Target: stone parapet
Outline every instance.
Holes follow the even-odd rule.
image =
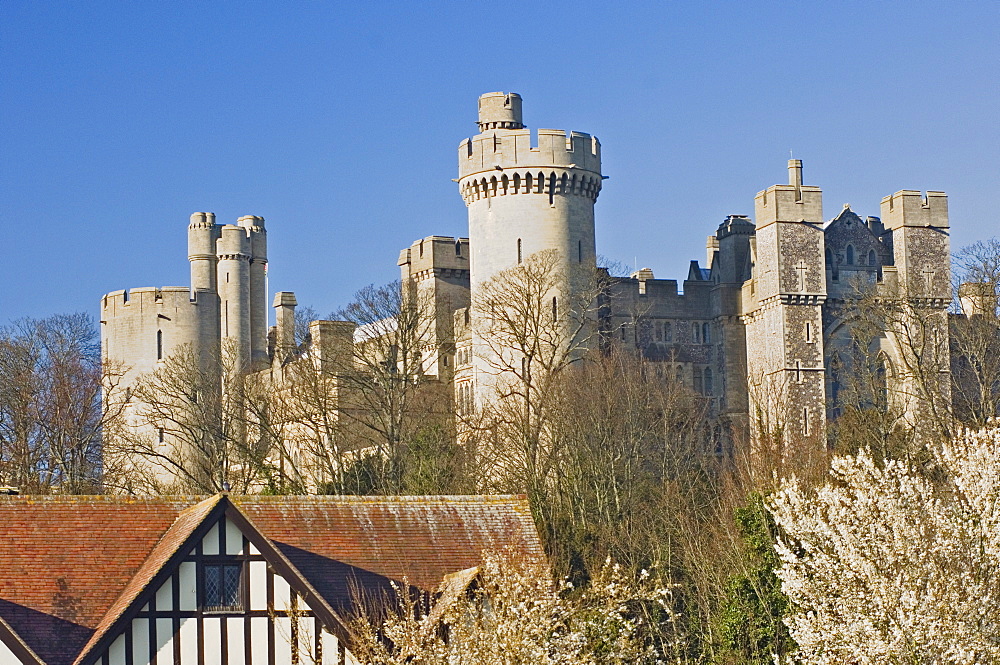
[[[537,147],[532,147],[532,131],[528,129],[512,130],[490,130],[462,142],[458,148],[459,179],[494,171],[513,170],[531,171],[553,167],[562,167],[569,170],[586,171],[599,175],[601,171],[601,159],[600,144],[596,137],[580,132],[570,132],[568,136],[564,130],[554,129],[538,129],[535,133]]]
[[[881,202],[881,223],[887,228],[893,230],[903,227],[924,227],[949,228],[947,196],[944,192],[936,191],[927,191],[925,195],[919,191],[911,190],[901,190],[889,196],[884,197]]]

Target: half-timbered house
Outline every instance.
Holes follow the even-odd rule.
[[[445,578],[479,565],[483,551],[511,548],[529,558],[544,556],[526,501],[517,497],[247,497],[221,494],[210,497],[0,497],[0,665],[352,665],[349,620],[364,602],[388,599],[395,585],[406,584],[432,594]]]

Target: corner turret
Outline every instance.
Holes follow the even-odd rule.
[[[949,226],[947,196],[943,191],[927,191],[926,195],[914,190],[902,190],[881,199],[881,221],[892,234],[892,249],[901,285],[909,296],[924,299],[935,307],[945,307],[951,299]]]
[[[251,343],[250,336],[250,286],[249,271],[251,256],[251,243],[245,229],[237,225],[223,225],[221,229],[221,235],[217,244],[218,266],[218,282],[220,299],[221,331],[222,340],[230,340],[235,346],[235,367],[249,369]]]
[[[216,222],[214,213],[206,212],[196,212],[191,215],[188,230],[188,256],[191,266],[191,292],[208,291],[215,292],[217,288],[217,260],[215,244],[219,236],[219,228]]]
[[[756,228],[750,245],[753,270],[743,309],[747,313],[746,342],[748,378],[761,384],[751,391],[751,401],[757,400],[756,410],[781,411],[780,419],[786,443],[811,442],[803,448],[811,453],[823,449],[825,433],[825,356],[820,332],[823,324],[822,307],[827,298],[824,264],[824,238],[821,188],[803,185],[801,160],[791,159],[788,163],[788,184],[772,186],[757,194],[755,201]]]
[[[268,317],[267,312],[266,274],[267,266],[267,237],[263,217],[250,215],[238,218],[237,225],[246,229],[250,242],[249,287],[251,361],[256,369],[266,365],[268,361],[267,344],[266,338]]]

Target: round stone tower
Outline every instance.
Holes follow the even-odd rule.
[[[602,185],[600,145],[596,138],[584,133],[539,128],[534,141],[531,131],[524,128],[521,111],[522,101],[519,94],[496,92],[480,96],[478,123],[481,133],[462,142],[459,148],[459,188],[468,208],[471,255],[471,286],[473,290],[502,270],[515,266],[532,254],[544,250],[557,250],[568,278],[585,271],[591,274],[596,264],[594,221],[594,204]]]
[[[235,367],[249,368],[251,357],[251,300],[250,287],[251,239],[243,227],[236,225],[223,225],[220,230],[220,238],[217,244],[218,270],[218,285],[220,301],[221,326],[221,337],[225,343],[228,339],[233,346]]]
[[[479,97],[479,134],[460,143],[458,152],[460,192],[469,210],[470,284],[474,300],[479,288],[503,270],[517,266],[536,253],[548,250],[556,257],[558,280],[561,284],[552,295],[553,311],[570,313],[582,293],[592,282],[596,266],[594,205],[602,185],[600,145],[597,139],[584,133],[539,128],[534,135],[522,122],[522,98],[516,93],[492,92]],[[482,382],[477,371],[477,393],[482,394]]]
[[[239,218],[237,225],[246,230],[249,237],[251,254],[249,266],[250,342],[251,362],[254,369],[260,369],[268,365],[267,335],[268,331],[266,280],[267,252],[267,240],[264,217],[249,215]]]

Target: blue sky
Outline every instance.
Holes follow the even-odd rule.
[[[269,233],[271,290],[291,290],[323,315],[348,301],[357,288],[397,278],[397,251],[426,235],[467,235],[466,212],[455,185],[457,144],[475,131],[477,95],[498,89],[522,94],[526,125],[588,131],[601,139],[607,180],[597,205],[598,252],[625,263],[652,267],[658,277],[684,278],[689,259],[703,260],[705,239],[728,214],[751,214],[754,193],[784,179],[789,150],[805,161],[805,182],[823,187],[827,219],[849,202],[858,214],[877,214],[880,197],[900,189],[939,189],[949,193],[954,248],[1000,233],[997,210],[1000,199],[1000,2],[680,2],[662,3],[530,2],[134,2],[6,0],[0,14],[0,320],[76,311],[96,312],[100,295],[118,288],[189,284],[185,230],[190,212],[213,211],[226,223],[248,213],[265,216]]]

